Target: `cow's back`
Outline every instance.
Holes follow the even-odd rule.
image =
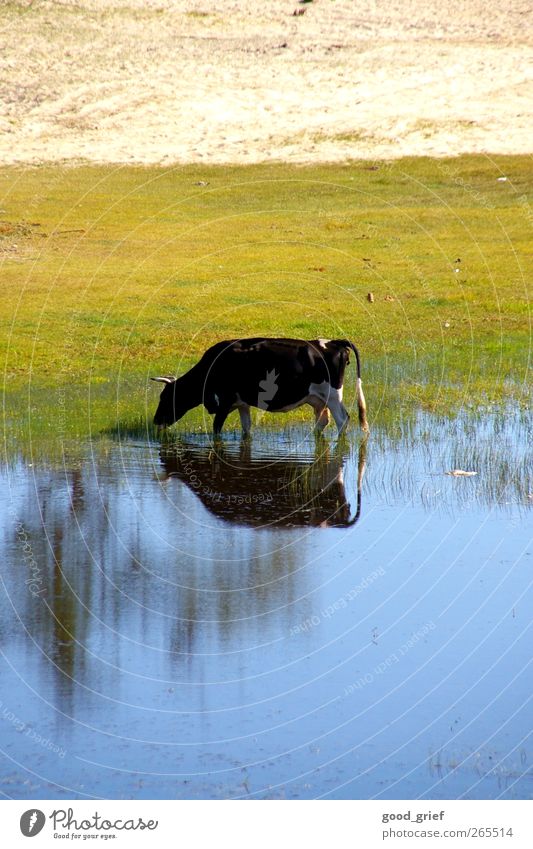
[[[227,404],[240,402],[272,410],[281,409],[300,400],[308,395],[310,386],[328,381],[336,369],[333,359],[338,356],[338,352],[324,347],[319,340],[313,341],[285,338],[252,337],[247,339],[227,340],[216,344],[206,351],[201,362],[205,369],[205,398],[211,402],[205,406],[216,408],[222,403]]]

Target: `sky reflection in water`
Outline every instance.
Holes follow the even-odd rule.
[[[530,798],[533,793],[531,730],[531,614],[533,470],[530,423],[520,415],[439,421],[423,414],[394,436],[376,430],[365,445],[352,436],[346,445],[314,440],[305,430],[255,431],[251,445],[230,434],[215,450],[207,437],[183,437],[163,447],[133,440],[87,444],[83,456],[66,454],[63,467],[16,461],[3,470],[1,660],[0,744],[3,754],[0,789],[14,798],[136,797],[149,798],[418,798]],[[454,468],[477,471],[474,477],[453,478],[444,473]]]

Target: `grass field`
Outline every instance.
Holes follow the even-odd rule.
[[[159,389],[148,381],[149,374],[183,373],[213,341],[238,336],[261,335],[348,337],[360,345],[371,424],[410,414],[419,407],[452,412],[466,405],[508,402],[527,405],[530,401],[531,312],[530,303],[533,161],[530,157],[473,157],[445,160],[419,159],[313,167],[277,165],[167,168],[60,166],[0,169],[0,225],[2,356],[5,397],[5,435],[10,447],[38,439],[76,438],[114,429],[117,421],[141,426],[155,409]],[[202,427],[201,411],[185,419],[186,427]]]

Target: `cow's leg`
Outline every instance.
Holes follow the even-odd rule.
[[[325,407],[329,409],[338,428],[339,434],[343,433],[346,428],[350,417],[342,402],[343,394],[343,388],[334,388],[326,381],[320,384],[311,384],[310,389],[310,394],[313,398],[312,405],[315,406],[314,402],[317,401],[321,403],[321,408]]]
[[[231,409],[226,407],[225,408],[219,409],[214,418],[213,424],[213,428],[214,436],[219,436],[225,421]]]
[[[250,407],[244,404],[238,407],[241,423],[243,437],[249,437],[251,429],[251,422]]]
[[[326,403],[326,404],[332,415],[337,426],[339,435],[345,432],[350,417],[340,398],[336,395],[334,390],[330,395]]]
[[[315,431],[320,434],[321,434],[329,422],[329,411],[325,404],[317,398],[317,399],[310,402],[315,414]]]

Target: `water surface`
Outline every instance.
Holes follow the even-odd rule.
[[[449,420],[422,414],[388,433],[375,430],[366,444],[354,433],[345,444],[315,439],[303,428],[275,431],[258,428],[248,445],[231,432],[215,447],[207,436],[182,435],[164,446],[139,439],[99,440],[64,450],[61,463],[12,457],[3,470],[1,525],[3,555],[0,627],[2,683],[0,714],[1,792],[12,798],[530,798],[533,794],[531,619],[533,469],[530,422],[513,412]],[[452,469],[477,472],[472,476],[447,476]]]

